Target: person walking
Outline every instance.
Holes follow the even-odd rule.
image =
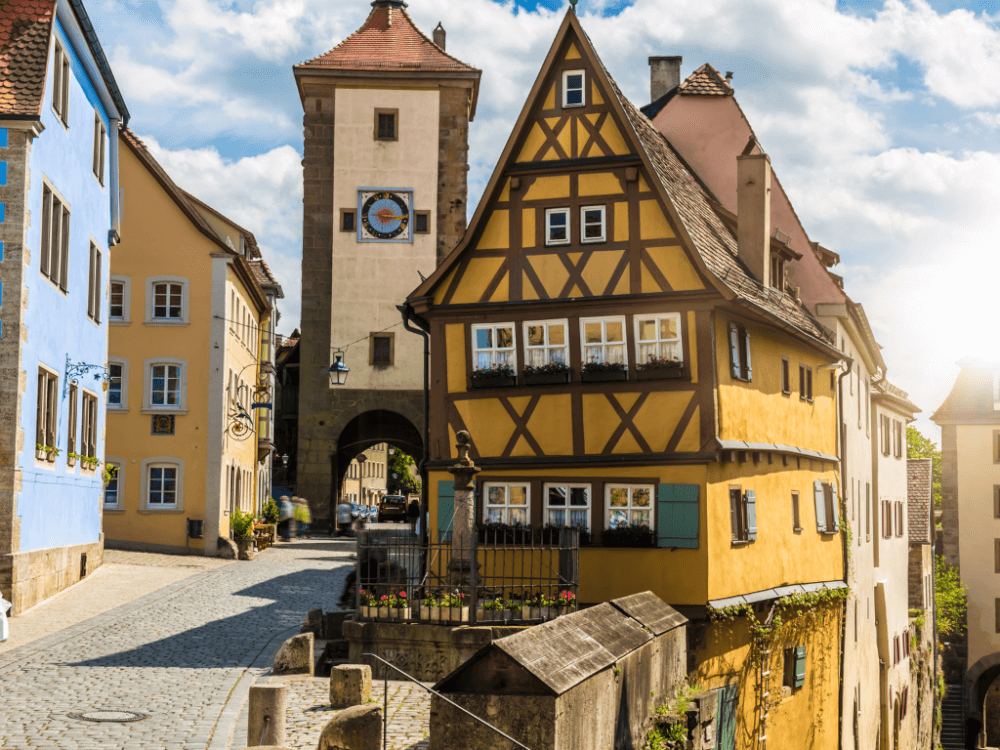
[[[291,538],[290,530],[290,526],[294,513],[293,506],[291,500],[288,496],[281,496],[279,504],[279,515],[278,530],[279,534],[283,539],[287,540]]]
[[[298,498],[298,504],[295,511],[295,518],[297,522],[298,530],[298,536],[303,537],[308,537],[309,528],[311,523],[311,514],[308,502],[305,498]]]
[[[411,526],[411,532],[415,534],[417,523],[420,517],[420,502],[415,499],[409,503],[407,510],[407,517]]]

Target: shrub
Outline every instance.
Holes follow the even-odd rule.
[[[243,512],[238,509],[234,509],[230,515],[230,525],[235,539],[240,540],[253,539],[253,527],[255,518],[254,514],[247,512]]]
[[[263,521],[268,524],[277,524],[280,516],[279,508],[273,498],[269,498],[267,502],[263,507],[262,516]]]

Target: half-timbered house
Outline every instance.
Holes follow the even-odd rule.
[[[839,614],[777,645],[774,658],[753,647],[748,618],[710,620],[707,613],[741,605],[763,622],[770,602],[789,593],[841,588],[845,574],[837,495],[836,371],[842,358],[831,335],[785,288],[783,265],[797,254],[770,231],[770,161],[761,152],[738,158],[739,211],[727,211],[612,80],[571,9],[562,24],[464,238],[432,275],[409,296],[408,306],[427,323],[431,334],[429,485],[431,531],[447,532],[453,519],[451,464],[458,431],[468,430],[478,467],[476,514],[480,522],[582,526],[590,539],[580,550],[579,600],[586,605],[649,589],[694,619],[691,679],[720,692],[720,747],[758,747],[757,738],[770,735],[775,747],[835,747],[837,739],[838,652],[819,645],[837,642]],[[757,690],[765,672],[786,669],[788,683],[770,697]],[[771,717],[771,705],[796,700]],[[816,721],[820,704],[832,713]]]

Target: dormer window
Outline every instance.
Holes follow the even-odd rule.
[[[585,71],[581,70],[567,71],[563,73],[563,107],[581,107],[585,105]]]
[[[784,291],[784,261],[782,257],[773,253],[771,255],[771,266],[770,279],[772,287],[780,291]]]

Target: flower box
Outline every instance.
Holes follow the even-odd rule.
[[[627,380],[627,371],[616,369],[614,370],[607,370],[585,371],[581,372],[581,378],[582,382],[617,382]]]
[[[45,450],[36,449],[36,459],[44,461],[47,460],[49,454]]]
[[[500,610],[486,610],[481,608],[477,610],[477,622],[506,622],[509,618],[509,611],[504,609]]]
[[[487,388],[510,387],[516,385],[516,376],[507,374],[492,374],[488,375],[481,375],[470,378],[472,387],[475,388]]]
[[[70,467],[74,467],[76,464],[76,457],[74,456],[68,456],[67,459],[67,466]]]
[[[525,385],[546,385],[565,384],[569,382],[569,372],[557,372],[553,373],[524,373],[523,377]]]
[[[521,618],[525,620],[549,620],[557,616],[557,608],[551,607],[523,606],[521,612]]]
[[[684,378],[685,375],[683,362],[677,361],[654,365],[637,366],[636,370],[637,380],[650,380],[677,379]]]

